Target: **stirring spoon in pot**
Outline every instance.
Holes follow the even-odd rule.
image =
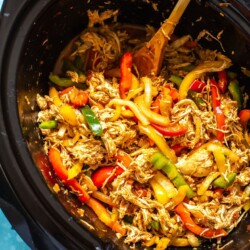
[[[162,25],[149,42],[148,42],[139,50],[134,54],[134,62],[140,75],[143,76],[150,74],[158,74],[162,65],[164,49],[170,37],[179,21],[182,15],[189,4],[190,0],[178,0],[178,1],[174,8],[169,17]]]

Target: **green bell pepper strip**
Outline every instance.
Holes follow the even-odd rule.
[[[89,126],[89,127],[93,134],[97,136],[101,136],[102,134],[102,128],[100,123],[98,119],[94,113],[88,105],[85,105],[81,110],[82,113],[85,118],[86,121]]]
[[[62,78],[55,74],[51,73],[50,72],[49,79],[50,81],[58,86],[63,87],[69,87],[75,85],[75,81],[74,83],[71,79],[66,78]]]
[[[175,75],[171,75],[169,79],[169,81],[170,81],[176,84],[178,88],[179,88],[183,79],[183,78],[180,77]]]
[[[58,75],[51,73],[50,72],[49,79],[50,81],[58,86],[63,87],[70,87],[75,85],[79,85],[81,83],[74,82],[69,78],[67,78],[59,77]],[[82,74],[80,74],[80,78],[81,76],[83,80],[80,82],[82,83],[85,82],[86,78],[86,76]]]
[[[186,182],[181,173],[179,173],[175,164],[169,159],[160,152],[156,152],[151,158],[151,162],[154,166],[155,169],[160,169],[164,172],[166,173],[169,178],[174,184],[177,188],[178,188],[183,185],[187,185],[189,187],[187,191],[187,196],[188,198],[192,198],[195,194],[193,191]]]
[[[227,180],[222,176],[221,176],[214,180],[212,184],[214,187],[225,188],[229,187],[234,181],[236,177],[237,174],[233,172],[229,173],[227,176]]]
[[[56,120],[47,120],[49,121],[44,121],[39,124],[39,128],[42,129],[52,129],[57,128],[58,123],[57,122]]]
[[[244,101],[242,92],[237,81],[235,80],[234,80],[230,82],[228,87],[229,91],[232,96],[233,100],[235,100],[236,101],[238,105],[238,109],[239,111],[243,109],[243,103]]]

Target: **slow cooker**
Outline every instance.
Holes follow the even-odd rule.
[[[88,22],[86,13],[88,9],[111,9],[120,11],[118,22],[144,26],[148,24],[158,27],[162,21],[168,17],[169,12],[173,7],[175,1],[164,1],[122,0],[118,1],[82,0],[39,0],[35,1],[27,0],[6,0],[1,11],[0,28],[0,84],[1,90],[0,117],[0,135],[1,139],[0,154],[1,169],[0,180],[0,186],[1,206],[15,228],[32,249],[129,249],[123,243],[115,238],[114,233],[108,231],[104,234],[101,230],[89,231],[72,212],[76,201],[66,199],[62,196],[54,196],[50,189],[49,163],[45,161],[38,161],[42,154],[42,145],[36,123],[38,109],[35,101],[36,93],[45,93],[48,89],[48,76],[60,52],[68,42],[85,28]],[[175,31],[176,34],[190,34],[195,37],[204,28],[216,36],[222,29],[221,44],[216,41],[210,42],[204,41],[204,46],[214,49],[221,50],[232,59],[236,68],[244,67],[250,69],[250,0],[233,0],[229,1],[205,0],[192,0]],[[246,216],[237,228],[227,237],[223,241],[223,245],[233,240],[233,242],[223,249],[250,249],[250,232],[246,228],[250,221],[250,217]],[[216,247],[213,241],[208,241],[198,249],[212,249]],[[246,90],[250,94],[249,78],[244,80]],[[86,221],[90,216],[95,221],[92,212],[87,210]]]

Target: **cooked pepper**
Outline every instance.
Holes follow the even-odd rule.
[[[55,172],[55,173],[62,182],[71,189],[77,192],[77,196],[78,198],[81,202],[85,202],[90,198],[88,194],[82,187],[78,182],[76,179],[72,178],[73,179],[68,179],[68,171],[63,164],[60,154],[59,150],[58,150],[52,146],[49,150],[49,159]]]
[[[226,188],[230,186],[234,181],[236,177],[237,174],[233,172],[232,172],[228,174],[226,178],[226,179],[222,176],[221,176],[214,180],[212,184],[213,184],[213,186],[221,188]]]
[[[101,167],[94,171],[91,177],[91,178],[93,182],[97,188],[101,188],[106,181],[108,182],[112,182],[115,178],[123,172],[125,171],[122,168],[118,167],[111,166],[107,166],[105,167]]]
[[[171,75],[169,79],[170,81],[176,84],[178,88],[179,88],[183,80],[184,79],[180,77],[175,75]]]
[[[217,72],[222,70],[230,66],[232,62],[228,61],[220,60],[222,61],[208,61],[201,64],[196,67],[190,72],[185,76],[179,88],[179,94],[180,100],[185,99],[187,95],[189,90],[192,83],[195,79],[199,79],[204,73],[209,72]]]
[[[44,129],[52,129],[57,128],[57,127],[58,124],[56,120],[47,120],[49,121],[44,121],[39,124],[39,128]]]
[[[164,137],[156,131],[153,127],[149,126],[143,126],[143,125],[139,123],[139,131],[144,134],[148,136],[150,139],[154,141],[157,146],[161,151],[161,152],[174,162],[176,161],[176,158],[175,153],[168,145]]]
[[[170,121],[169,118],[160,114],[158,114],[154,112],[148,108],[147,107],[146,103],[145,105],[144,95],[142,95],[135,98],[135,102],[138,106],[144,116],[147,117],[150,122],[160,125],[164,126],[168,125]]]
[[[193,100],[199,108],[203,108],[201,107],[206,104],[206,103],[200,95],[199,92],[205,87],[205,83],[198,80],[199,79],[194,79],[194,80],[190,85],[189,90],[187,90],[187,93],[189,97]],[[179,88],[183,80],[181,77],[174,75],[170,75],[172,76],[168,79],[171,81],[176,84],[178,88]],[[179,99],[179,94],[178,97]]]
[[[99,136],[103,135],[102,134],[102,127],[98,119],[94,113],[88,105],[85,105],[81,110],[81,111],[85,118],[88,124],[90,129],[94,135]]]
[[[211,84],[212,98],[212,105],[214,113],[216,118],[217,128],[216,136],[219,141],[223,141],[224,139],[225,134],[223,130],[225,126],[225,116],[222,111],[220,105],[221,101],[220,100],[220,93],[217,84],[214,79],[210,79]]]
[[[228,88],[229,91],[232,96],[233,100],[235,100],[237,102],[238,108],[239,111],[243,109],[243,103],[244,101],[242,92],[239,86],[239,83],[235,80],[234,80],[229,83]]]
[[[149,180],[149,182],[151,186],[152,187],[156,198],[158,202],[160,202],[162,204],[166,204],[169,200],[169,198],[166,190],[153,178]]]
[[[192,83],[190,87],[190,90],[192,90],[196,92],[201,92],[206,85],[203,81],[196,79],[192,82]]]
[[[127,93],[130,89],[132,84],[132,71],[131,73],[132,65],[132,53],[128,52],[122,56],[120,66],[120,73],[121,77],[119,87],[120,95],[122,99],[125,99],[127,95]]]
[[[79,90],[79,89],[74,86],[70,87],[69,87],[59,92],[59,94],[63,95],[64,94],[68,94],[71,104],[75,106],[75,107],[79,107],[84,106],[88,103],[89,98],[88,97],[88,91]]]
[[[168,158],[161,153],[162,152],[156,152],[151,158],[151,162],[154,166],[155,169],[160,169],[164,172],[166,173],[169,178],[174,184],[177,188],[178,188],[183,185],[186,185],[190,188],[187,190],[187,194],[188,198],[192,198],[195,195],[193,191],[188,185],[184,179],[181,173],[178,172],[177,168],[173,162]]]
[[[126,232],[126,229],[121,226],[118,221],[114,220],[113,221],[109,213],[103,205],[98,201],[92,198],[88,198],[90,199],[85,203],[90,207],[91,207],[94,212],[95,212],[97,216],[105,225],[109,227],[114,231],[121,234],[121,236],[124,236]]]
[[[67,78],[63,78],[58,76],[58,75],[51,73],[50,72],[49,79],[50,81],[61,87],[69,87],[75,85],[75,81],[74,83],[71,79]]]
[[[59,112],[65,120],[67,122],[71,125],[74,126],[78,124],[78,122],[76,114],[74,108],[67,104],[64,104],[61,100],[59,96],[59,94],[57,90],[53,87],[52,86],[49,90],[49,96],[53,99],[53,103],[59,108]]]
[[[166,126],[162,126],[157,124],[151,123],[150,125],[163,135],[166,136],[177,136],[185,134],[187,130],[187,127],[184,126],[177,123],[173,124],[170,124]]]
[[[218,82],[218,86],[221,92],[224,93],[225,93],[227,86],[227,75],[226,70],[221,70],[223,71],[219,71],[218,74],[218,78],[219,78]]]
[[[213,182],[215,178],[216,178],[221,174],[218,172],[210,172],[202,182],[198,188],[197,193],[199,195],[204,195],[207,190],[212,182]]]
[[[250,119],[250,109],[245,109],[240,111],[238,117],[239,115],[240,121],[244,129],[246,129],[249,121]]]
[[[180,203],[175,209],[175,212],[180,216],[183,223],[186,228],[195,234],[206,238],[216,238],[220,237],[227,236],[228,233],[224,230],[223,229],[219,229],[203,228],[196,224],[191,217],[190,213],[187,209],[183,204],[184,203]]]

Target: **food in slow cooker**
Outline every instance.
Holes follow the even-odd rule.
[[[250,208],[250,171],[249,164],[250,152],[249,148],[250,142],[247,126],[250,116],[250,110],[246,109],[247,96],[237,79],[237,74],[230,69],[232,61],[220,52],[201,47],[198,39],[194,39],[189,35],[178,37],[173,35],[164,53],[163,65],[159,75],[140,76],[133,62],[133,55],[154,33],[154,28],[148,27],[144,30],[114,23],[105,26],[104,20],[118,13],[110,12],[89,12],[90,26],[70,43],[62,53],[53,72],[49,75],[50,84],[49,93],[44,96],[37,94],[37,103],[40,108],[37,119],[44,141],[44,149],[47,153],[58,182],[53,188],[56,193],[63,187],[67,189],[68,194],[77,197],[79,201],[93,209],[99,219],[116,233],[118,238],[123,237],[125,243],[133,247],[138,243],[146,247],[152,246],[156,249],[165,249],[169,246],[199,246],[205,238],[219,240],[235,228]]]

